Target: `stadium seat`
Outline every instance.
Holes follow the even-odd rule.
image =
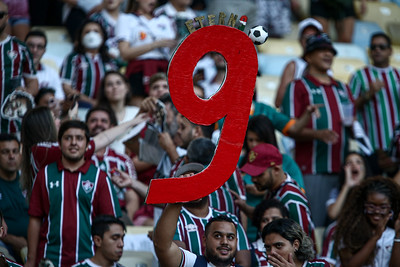
[[[388,29],[388,33],[392,41],[392,44],[399,45],[400,45],[400,22],[390,22],[392,23],[388,23],[387,27]]]
[[[281,75],[287,63],[294,58],[296,57],[294,56],[285,55],[265,54],[258,54],[258,57],[259,71],[262,75],[266,75],[279,76]]]
[[[337,52],[336,58],[357,59],[363,61],[366,65],[368,62],[368,55],[367,55],[365,50],[358,46],[354,44],[348,43],[333,43],[334,48],[336,49],[338,53]]]
[[[392,55],[390,60],[390,64],[395,67],[400,68],[400,45],[393,45],[392,48]]]
[[[370,41],[370,37],[373,33],[378,32],[383,32],[383,30],[378,24],[374,22],[356,20],[355,24],[352,39],[352,43],[359,46],[360,47],[365,50],[368,48]]]
[[[333,76],[334,78],[343,82],[348,83],[351,76],[356,70],[365,66],[367,64],[363,61],[358,59],[344,58],[335,58],[332,66]]]
[[[263,44],[258,46],[258,49],[260,53],[279,55],[299,56],[302,52],[302,48],[297,40],[283,39],[274,38],[270,38]]]
[[[280,81],[280,76],[264,75],[263,76],[257,77],[256,85],[257,91],[257,101],[265,103],[271,106],[274,106],[274,102],[277,89]]]
[[[396,22],[400,22],[400,8],[397,4],[388,2],[389,3],[383,2],[377,2],[367,1],[367,11],[360,19],[364,21],[371,21],[376,23],[387,33],[387,27],[388,23]]]
[[[120,260],[119,263],[124,266],[127,267],[158,267],[158,265],[157,261],[152,252],[142,251],[125,251],[124,249],[123,255]]]

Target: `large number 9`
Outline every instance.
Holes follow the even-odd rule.
[[[215,154],[211,163],[205,170],[191,177],[181,178],[155,179],[151,181],[146,201],[148,204],[186,202],[201,198],[211,193],[224,184],[235,170],[240,154],[247,127],[258,67],[257,56],[254,45],[248,36],[238,29],[226,26],[216,25],[202,28],[192,33],[183,41],[171,60],[168,71],[168,79],[171,97],[178,111],[189,120],[196,124],[209,125],[224,117],[225,119],[220,138]],[[227,68],[225,80],[220,89],[214,96],[206,100],[198,98],[194,93],[193,86],[193,71],[198,61],[205,54],[212,51],[220,53],[224,57],[227,64]]]

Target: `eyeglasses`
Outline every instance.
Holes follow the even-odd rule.
[[[0,12],[0,19],[2,19],[9,13],[6,12]]]
[[[389,213],[391,209],[391,206],[389,205],[377,205],[369,203],[365,203],[364,205],[365,211],[368,214],[378,214],[385,215]]]
[[[381,44],[377,44],[375,45],[371,45],[370,48],[373,52],[375,50],[378,48],[381,50],[385,50],[391,47],[388,45]]]
[[[39,50],[44,50],[45,48],[45,46],[43,45],[38,44],[38,45],[31,43],[27,43],[28,48],[31,50],[35,48],[37,48]]]

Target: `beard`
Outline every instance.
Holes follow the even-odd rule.
[[[206,248],[206,252],[205,253],[207,260],[216,266],[230,266],[234,257],[234,256],[236,253],[236,251],[235,250],[233,254],[232,252],[228,258],[222,258],[213,251]]]
[[[202,199],[189,202],[184,204],[185,208],[200,208],[205,206],[206,204],[208,207],[208,196],[207,196],[203,198]]]
[[[7,25],[7,22],[6,22],[1,25],[0,26],[0,33],[1,35],[4,31]]]

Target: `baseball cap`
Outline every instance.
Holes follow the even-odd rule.
[[[322,32],[323,30],[322,24],[316,20],[312,18],[307,18],[303,20],[298,24],[298,27],[299,39],[303,33],[304,30],[308,27],[312,27],[316,28],[319,32]]]
[[[176,177],[178,177],[186,173],[192,172],[193,173],[197,173],[201,172],[205,168],[202,164],[198,163],[188,163],[182,166],[176,171],[175,176]]]
[[[280,165],[282,164],[282,156],[278,149],[274,146],[270,144],[260,144],[255,147],[249,152],[246,164],[240,170],[252,176],[258,176],[264,172],[267,169],[273,166]]]
[[[323,33],[315,35],[309,37],[306,42],[306,46],[304,54],[305,55],[312,52],[316,50],[327,49],[331,50],[335,56],[337,53],[336,49],[334,48],[330,39],[327,34]]]

